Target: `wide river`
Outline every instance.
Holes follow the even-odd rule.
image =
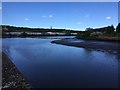
[[[118,86],[118,66],[119,62],[117,58],[117,55],[108,53],[109,52],[104,52],[91,50],[69,46],[60,45],[56,44],[52,44],[51,41],[56,40],[62,38],[66,38],[64,37],[46,37],[44,38],[4,38],[3,41],[3,46],[2,48],[4,52],[8,55],[11,60],[17,67],[21,72],[27,79],[33,87],[40,88],[87,88],[85,87],[92,88],[117,88]]]

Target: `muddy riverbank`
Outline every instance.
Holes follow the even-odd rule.
[[[20,72],[17,68],[11,61],[5,53],[2,53],[2,86],[3,90],[5,88],[23,88],[28,90],[32,90],[32,86],[30,85],[26,79]]]
[[[52,41],[51,43],[64,45],[77,47],[82,48],[84,48],[94,50],[105,52],[109,52],[115,54],[119,54],[120,48],[119,49],[120,43],[114,42],[110,42],[100,41],[96,41],[92,40],[94,41],[90,40],[79,40],[72,38],[74,39],[64,39]]]

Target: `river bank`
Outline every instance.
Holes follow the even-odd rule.
[[[32,86],[29,84],[25,78],[16,67],[11,61],[5,53],[2,53],[2,87],[3,89],[7,88],[11,89],[9,88],[13,89],[11,88],[22,88],[20,89],[24,88],[22,89],[32,90]]]
[[[109,52],[114,54],[118,54],[118,51],[120,51],[120,47],[119,49],[120,43],[116,42],[110,42],[102,41],[88,40],[79,40],[75,38],[72,39],[64,39],[52,41],[51,43],[64,45],[77,47],[82,48],[84,48],[94,50],[105,52]]]

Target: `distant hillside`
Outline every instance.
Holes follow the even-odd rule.
[[[82,32],[80,31],[73,30],[63,29],[54,29],[40,28],[35,28],[21,27],[12,26],[4,25],[0,25],[2,26],[2,30],[5,31],[9,30],[7,31],[14,32]],[[6,29],[7,29],[8,30],[6,30]]]
[[[80,39],[89,40],[98,40],[113,41],[120,41],[120,22],[116,28],[115,29],[113,25],[105,27],[93,29],[94,28],[87,28],[84,32],[77,35],[76,38]]]
[[[71,35],[78,35],[76,34],[83,32],[81,31],[70,30],[64,29],[54,29],[50,28],[52,29],[40,28],[34,28],[22,27],[18,27],[5,25],[1,25],[2,27],[1,31],[2,29],[2,33],[3,37],[14,37],[18,36],[16,37],[21,36],[19,37],[23,36],[27,37],[28,36],[65,36],[68,35],[66,36]]]

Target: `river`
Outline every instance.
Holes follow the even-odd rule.
[[[2,48],[4,52],[8,55],[11,60],[17,67],[20,71],[28,80],[35,88],[87,88],[117,88],[118,86],[118,63],[119,63],[116,55],[106,52],[97,51],[80,48],[69,46],[60,45],[56,44],[52,44],[51,41],[63,38],[67,38],[65,37],[45,37],[43,38],[4,38],[3,41],[3,46]]]

